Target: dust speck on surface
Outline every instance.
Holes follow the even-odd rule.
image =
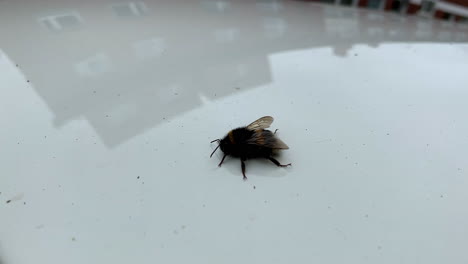
[[[185,229],[186,227],[187,226],[183,225],[182,224],[181,229]]]
[[[7,204],[11,202],[11,200],[7,200],[6,202]]]
[[[256,186],[254,184],[253,189],[256,189]]]
[[[140,176],[137,176],[137,179],[140,179]]]
[[[443,198],[445,196],[441,195],[440,194],[440,198]]]
[[[365,216],[367,219],[369,217],[367,213]]]
[[[382,246],[378,246],[377,249],[380,250],[382,249]]]
[[[24,205],[26,205],[26,202],[23,202]]]
[[[74,237],[71,238],[72,241],[76,241],[76,238]]]
[[[27,80],[28,84],[30,81],[31,80]]]
[[[391,134],[389,133],[385,134],[388,136]]]
[[[236,90],[240,90],[240,87],[235,87]]]

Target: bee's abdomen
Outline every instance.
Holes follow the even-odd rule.
[[[237,157],[240,157],[248,159],[262,157],[266,157],[272,155],[272,149],[256,145],[247,144],[248,140],[253,136],[254,132],[245,128],[238,128],[233,130],[228,133],[227,137],[231,143],[229,147],[230,149],[230,155]]]

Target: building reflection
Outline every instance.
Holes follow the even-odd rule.
[[[452,24],[448,26],[438,21],[422,20],[415,17],[402,17],[387,13],[313,4],[307,2],[257,1],[254,5],[244,1],[193,1],[185,3],[174,1],[115,2],[111,1],[82,1],[75,5],[56,0],[49,0],[49,5],[31,3],[25,6],[24,1],[8,2],[8,13],[0,11],[0,22],[7,23],[13,20],[19,22],[11,32],[2,32],[1,37],[2,48],[11,59],[21,65],[21,69],[32,82],[34,88],[54,114],[53,124],[59,129],[74,119],[87,119],[107,146],[112,148],[177,115],[195,109],[203,104],[202,98],[213,100],[270,83],[272,79],[268,57],[273,54],[292,50],[331,47],[335,56],[346,57],[353,45],[362,44],[377,48],[381,43],[398,42],[412,43],[425,42],[468,42],[467,29]],[[30,17],[37,17],[38,24],[30,24]],[[35,48],[31,48],[31,38]]]

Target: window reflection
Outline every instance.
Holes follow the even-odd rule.
[[[51,31],[57,32],[66,30],[77,29],[83,24],[83,20],[81,16],[78,12],[74,11],[73,12],[51,15],[39,18],[39,21],[44,27]]]
[[[148,13],[148,9],[145,3],[143,2],[129,2],[127,3],[122,3],[114,4],[112,5],[112,9],[115,15],[119,17],[139,17],[144,15]]]

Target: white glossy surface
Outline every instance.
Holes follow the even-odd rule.
[[[369,11],[317,5],[299,1],[193,1],[186,3],[171,1],[149,1],[127,4],[111,1],[19,1],[0,1],[0,118],[3,128],[0,133],[0,263],[412,263],[467,263],[468,226],[467,106],[468,60],[468,27]],[[218,169],[220,153],[210,160],[211,140],[268,113],[276,118],[272,129],[279,128],[279,136],[291,147],[278,160],[293,163],[292,168],[280,169],[265,161],[247,162],[247,182],[242,181],[239,160],[229,159]]]

